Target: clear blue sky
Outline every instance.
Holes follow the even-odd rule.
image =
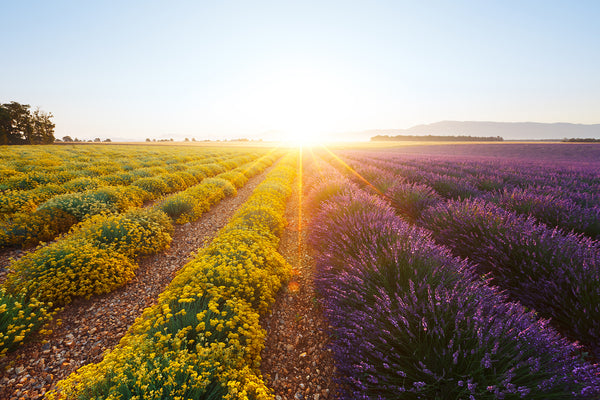
[[[0,1],[0,33],[3,38],[0,67],[0,102],[17,101],[54,113],[57,137],[138,139],[169,137],[221,138],[266,137],[407,127],[444,120],[471,120],[600,123],[600,1],[460,1],[108,1]]]

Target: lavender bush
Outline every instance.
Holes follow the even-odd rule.
[[[411,221],[417,220],[425,209],[443,200],[431,187],[421,184],[401,183],[391,186],[386,193],[394,208]]]
[[[531,217],[518,216],[482,200],[466,200],[441,203],[426,210],[418,223],[431,230],[436,241],[449,247],[456,255],[467,257],[477,265],[480,272],[493,277],[493,282],[528,307],[534,309],[546,318],[551,318],[554,325],[567,336],[584,344],[596,357],[600,356],[600,244],[588,238],[554,229],[538,223]]]
[[[550,192],[541,193],[519,188],[514,188],[511,190],[504,189],[503,191],[490,195],[487,199],[507,210],[516,212],[519,214],[534,216],[538,221],[551,226],[556,226],[568,231],[574,231],[595,238],[600,237],[600,208],[587,208],[582,206],[567,198],[561,198]]]

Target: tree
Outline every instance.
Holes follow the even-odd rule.
[[[50,113],[43,112],[38,108],[33,112],[32,117],[33,129],[29,140],[31,144],[50,144],[54,142],[54,131],[55,125],[50,119],[54,116]]]
[[[42,111],[38,108],[31,113],[29,105],[21,104],[13,101],[9,103],[0,104],[0,144],[47,144],[55,142],[54,131],[55,125],[51,120],[54,115]]]
[[[9,110],[3,105],[0,105],[0,145],[10,144],[12,132],[12,121]]]
[[[109,138],[105,138],[107,139],[103,140],[103,142],[109,143],[113,141]]]
[[[94,142],[101,142],[101,139],[100,138],[96,138],[95,137]]]
[[[0,134],[1,135],[5,144],[26,144],[26,139],[30,134],[32,129],[29,109],[30,105],[23,105],[13,101],[14,102],[2,104],[0,107],[4,109],[8,117],[8,123],[6,127],[7,129]]]
[[[69,136],[64,136],[62,139],[63,142],[73,142],[74,140]]]

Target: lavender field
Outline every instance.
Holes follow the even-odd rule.
[[[309,234],[317,262],[316,282],[330,326],[343,399],[545,399],[600,398],[600,150],[599,144],[512,143],[490,144],[412,146],[377,149],[339,149],[314,153],[305,169],[312,172],[306,182],[307,206],[311,219]]]

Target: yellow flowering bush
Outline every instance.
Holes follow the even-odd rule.
[[[241,171],[236,169],[218,175],[219,178],[224,179],[232,183],[236,188],[240,188],[246,184],[249,178]]]
[[[34,210],[38,204],[51,198],[57,195],[66,193],[68,191],[62,186],[53,184],[49,184],[29,190],[11,191],[7,191],[0,195],[0,214],[10,214],[18,212],[29,212]]]
[[[49,241],[55,238],[58,234],[67,232],[71,226],[80,221],[91,216],[104,213],[119,212],[140,206],[146,197],[145,193],[137,187],[106,187],[82,192],[59,195],[54,197],[40,205],[37,210],[27,213],[21,212],[6,216],[0,222],[0,246],[14,245],[24,247],[32,246],[44,241]]]
[[[49,241],[53,239],[61,233],[67,232],[72,226],[78,222],[76,218],[71,214],[62,210],[54,208],[45,208],[29,214],[23,213],[16,213],[0,222],[0,246],[17,246],[26,247],[33,246],[43,241]]]
[[[68,303],[75,296],[89,297],[93,294],[106,293],[128,282],[137,266],[133,259],[139,255],[162,251],[168,247],[172,239],[173,226],[169,218],[163,213],[157,210],[136,209],[120,215],[97,215],[84,222],[67,236],[45,247],[41,247],[10,265],[12,271],[5,284],[14,292],[23,291],[42,300],[62,304]]]
[[[291,153],[267,177],[232,220],[218,235],[212,243],[183,268],[159,297],[157,303],[144,311],[116,348],[106,354],[102,362],[83,367],[57,384],[57,388],[48,395],[49,399],[251,399],[259,400],[272,399],[272,395],[259,373],[260,353],[264,345],[264,332],[259,323],[259,314],[267,311],[274,301],[274,295],[289,274],[290,267],[277,252],[278,239],[270,227],[280,228],[285,208],[285,197],[288,193],[296,172],[288,167],[295,164],[298,155]],[[269,196],[260,188],[264,185],[275,185],[280,196]],[[263,218],[248,212],[259,204],[268,217]],[[281,223],[264,223],[276,219]]]
[[[275,206],[266,202],[257,202],[251,207],[244,207],[236,213],[236,218],[232,219],[232,226],[243,230],[253,226],[260,226],[264,228],[264,231],[272,232],[278,236],[286,223]],[[261,200],[267,200],[267,196],[261,196]]]
[[[13,176],[22,174],[22,173],[11,167],[3,165],[0,165],[0,190],[5,190],[8,188],[3,183]]]
[[[71,214],[79,221],[81,221],[90,216],[107,212],[120,212],[130,208],[141,206],[145,198],[145,194],[137,188],[131,187],[105,187],[97,189],[90,190],[83,192],[73,193],[56,196],[37,207],[39,211],[46,208],[53,208],[62,210]]]
[[[115,215],[99,215],[86,221],[72,237],[80,238],[94,244],[99,247],[104,248],[121,253],[131,258],[141,255],[161,252],[169,247],[172,239],[173,226],[166,214],[157,210],[134,209],[123,214]]]
[[[263,157],[256,161],[245,164],[233,170],[218,174],[213,178],[204,179],[200,184],[191,187],[183,191],[170,196],[160,202],[156,207],[167,214],[178,224],[184,223],[196,220],[204,213],[210,209],[210,206],[226,197],[233,196],[237,193],[236,187],[240,187],[248,181],[248,176],[252,176],[247,172],[251,163],[253,167],[251,171],[256,174],[260,172],[274,161],[274,157],[269,158]],[[228,161],[227,167],[237,163],[236,159]],[[238,161],[247,159],[249,157],[239,157]]]
[[[158,176],[158,178],[162,180],[167,185],[167,189],[166,193],[172,193],[180,191],[186,189],[188,186],[185,181],[182,177],[176,174],[172,173],[166,173]]]
[[[62,305],[70,302],[73,297],[79,296],[88,298],[94,294],[107,293],[124,284],[133,278],[137,265],[127,256],[109,249],[103,249],[98,247],[84,238],[70,238],[58,241],[31,253],[27,254],[17,261],[11,264],[11,270],[4,285],[13,293],[24,292],[42,301],[51,302],[57,305]]]
[[[177,171],[170,174],[172,175],[179,178],[183,180],[184,184],[183,188],[181,190],[186,189],[184,188],[190,187],[200,182],[195,176],[190,173],[186,171]]]
[[[276,250],[271,235],[265,236],[251,230],[229,230],[217,238],[204,252],[204,257],[200,258],[193,269],[197,275],[202,277],[228,294],[247,301],[256,310],[260,313],[266,312],[274,301],[275,295],[285,281],[289,279],[289,265]]]
[[[264,330],[260,327],[258,314],[243,301],[225,298],[216,287],[206,284],[180,287],[176,290],[163,293],[157,305],[148,308],[132,327],[116,348],[105,355],[103,361],[83,367],[58,384],[58,390],[47,398],[90,399],[152,399],[177,398],[186,399],[227,398],[229,384],[238,392],[246,391],[248,398],[265,399],[268,391],[264,384],[256,384],[256,373],[260,360],[260,352],[264,345]],[[231,378],[236,378],[238,384],[231,385]]]
[[[198,170],[203,172],[207,177],[211,177],[224,172],[228,169],[222,165],[215,163],[209,163],[197,167]]]
[[[158,208],[168,215],[172,219],[177,223],[181,224],[195,220],[211,208],[206,199],[195,197],[190,194],[190,192],[185,192],[183,193],[178,193],[165,199],[159,204]]]
[[[23,173],[16,175],[10,177],[3,182],[3,188],[7,189],[18,190],[26,190],[33,189],[44,184],[52,181],[50,176],[42,172],[33,171],[29,172]]]
[[[48,311],[52,305],[51,303],[43,303],[34,298],[27,299],[25,295],[21,294],[13,295],[7,293],[6,289],[0,287],[0,358],[6,354],[6,352],[14,348],[24,341],[28,335],[37,330],[47,322],[53,315]]]
[[[157,197],[164,194],[168,192],[168,186],[165,181],[157,177],[143,177],[133,182],[132,185],[136,186],[147,192],[151,194],[152,197]]]
[[[5,215],[24,211],[29,212],[35,210],[37,204],[34,194],[35,190],[23,191],[17,191],[7,190],[0,195],[0,214]]]
[[[227,180],[218,178],[219,174],[217,177],[204,179],[201,184],[190,188],[189,193],[193,196],[199,198],[205,198],[207,202],[212,205],[216,203],[225,197],[235,196],[237,192],[236,188]]]
[[[86,190],[95,189],[102,186],[102,180],[95,178],[83,177],[79,177],[68,181],[61,186],[68,192],[81,192]]]

